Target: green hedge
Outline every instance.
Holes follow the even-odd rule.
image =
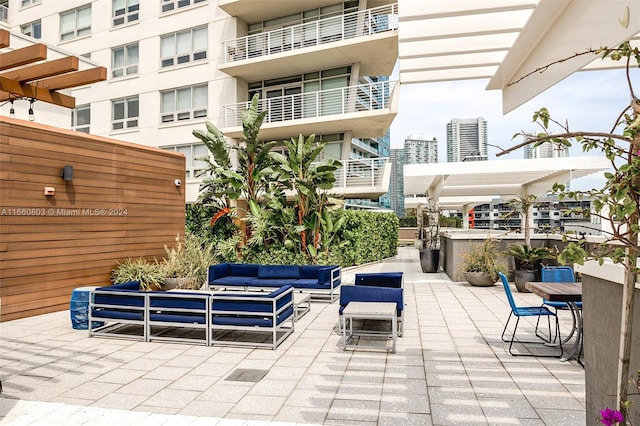
[[[385,213],[356,210],[343,210],[335,213],[337,218],[345,216],[346,222],[339,232],[340,247],[334,247],[331,251],[331,258],[342,266],[352,266],[377,261],[397,255],[398,232],[399,224],[398,217],[393,213]]]

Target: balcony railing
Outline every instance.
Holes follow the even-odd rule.
[[[341,160],[343,167],[339,168],[335,173],[336,181],[334,185],[334,189],[353,187],[380,187],[383,183],[385,165],[389,162],[389,158],[384,158],[363,159],[351,160]]]
[[[223,49],[222,56],[224,63],[228,63],[250,59],[283,52],[295,50],[358,37],[368,36],[398,28],[398,13],[397,4],[394,4],[322,19],[240,38],[223,42]]]
[[[8,6],[0,5],[0,21],[3,22],[7,23],[8,21]]]
[[[380,110],[388,107],[396,81],[379,81],[379,82],[339,88],[264,99],[259,100],[259,112],[267,109],[268,113],[263,123],[272,123],[300,119],[314,118],[358,112]],[[236,127],[242,124],[242,112],[249,108],[250,101],[237,104],[225,105],[222,112],[224,127]]]

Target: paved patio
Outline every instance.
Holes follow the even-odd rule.
[[[502,287],[478,288],[450,281],[445,274],[422,274],[416,249],[404,247],[394,259],[360,268],[360,272],[403,271],[405,275],[405,328],[396,354],[372,351],[341,351],[340,338],[336,331],[338,304],[313,303],[311,311],[297,323],[295,332],[276,351],[228,347],[210,347],[87,337],[87,331],[72,330],[68,311],[0,323],[0,377],[5,390],[0,397],[0,424],[21,425],[162,425],[222,425],[311,424],[344,425],[585,425],[584,370],[575,361],[561,362],[556,358],[511,357],[499,337],[509,311]],[[228,376],[237,369],[269,370],[258,382],[228,381]],[[539,304],[537,295],[514,293],[519,304]],[[343,282],[353,282],[353,270],[343,273]]]

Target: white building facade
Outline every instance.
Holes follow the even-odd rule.
[[[5,25],[12,33],[23,35],[87,59],[108,69],[108,81],[69,91],[77,99],[74,111],[54,107],[52,114],[36,103],[37,121],[122,140],[182,152],[186,159],[187,202],[197,198],[200,179],[195,176],[202,164],[197,158],[207,155],[207,149],[191,133],[196,128],[204,129],[206,119],[214,123],[232,143],[242,137],[241,115],[254,93],[260,96],[260,108],[269,110],[259,135],[265,142],[312,134],[329,143],[322,156],[344,161],[335,191],[349,198],[376,198],[388,191],[388,148],[379,148],[397,111],[398,87],[388,78],[398,57],[398,19],[396,2],[383,0],[355,1],[317,0],[257,2],[248,0],[57,0],[8,0]]]
[[[487,160],[487,121],[482,117],[470,119],[465,119],[453,118],[447,125],[447,162]]]

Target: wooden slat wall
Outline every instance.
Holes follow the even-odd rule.
[[[184,234],[185,186],[175,187],[174,181],[185,177],[185,158],[181,155],[161,150],[0,116],[0,322],[56,311],[68,309],[72,290],[77,287],[109,285],[111,271],[117,262],[129,257],[162,258],[165,254],[164,245],[173,246],[177,234]],[[73,165],[73,180],[67,183],[60,177],[64,165]],[[55,196],[44,196],[44,187],[55,187]]]

